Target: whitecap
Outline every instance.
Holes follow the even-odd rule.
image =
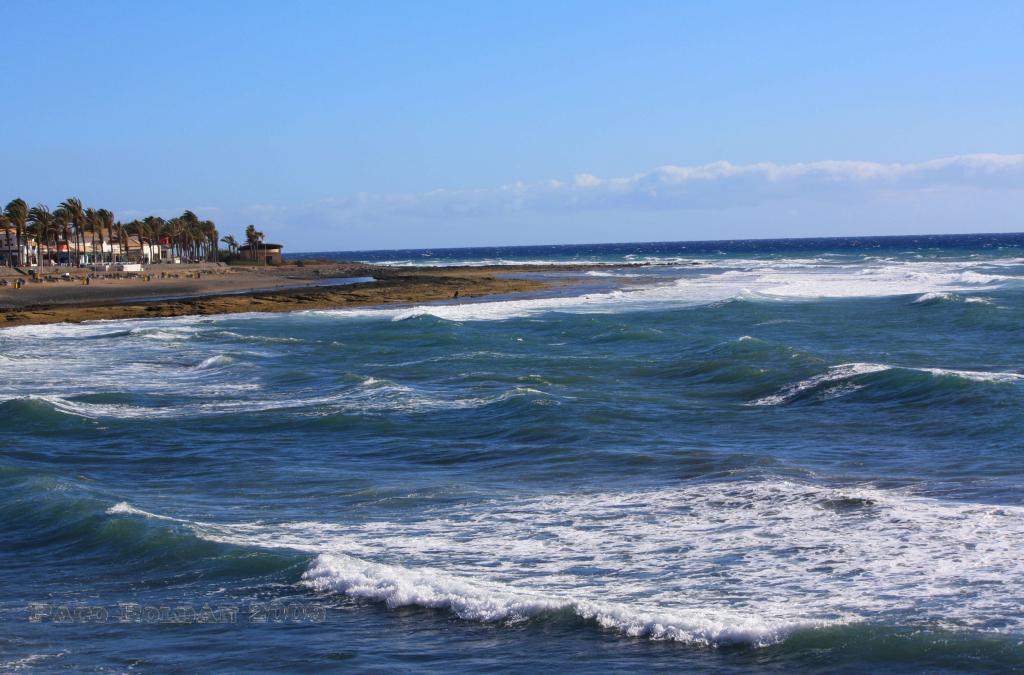
[[[1024,596],[1024,563],[1016,545],[1024,536],[1024,507],[938,500],[860,485],[825,487],[811,483],[771,479],[687,484],[656,490],[562,494],[451,503],[419,508],[415,515],[401,520],[337,523],[309,522],[216,524],[175,519],[203,539],[232,545],[301,551],[315,555],[299,584],[320,593],[340,593],[393,606],[412,605],[443,608],[466,620],[513,622],[552,612],[569,612],[624,634],[707,645],[772,643],[803,627],[880,620],[898,613],[902,622],[997,631],[1024,629],[1016,598]],[[122,504],[112,507],[111,515],[161,518],[138,507]],[[574,573],[578,564],[603,572]]]
[[[813,300],[917,295],[919,303],[957,299],[957,293],[979,290],[996,290],[1022,277],[978,272],[976,262],[955,261],[902,261],[882,258],[851,263],[837,263],[824,258],[793,258],[776,260],[750,259],[707,260],[697,273],[666,281],[658,275],[658,283],[623,287],[613,291],[558,297],[421,305],[405,308],[380,308],[316,311],[312,314],[335,317],[387,319],[401,321],[426,316],[453,321],[482,321],[521,318],[552,312],[583,313],[604,313],[664,308],[673,305],[684,307],[708,305],[735,300],[756,302]],[[601,270],[596,275],[625,274],[621,272]],[[651,276],[649,271],[636,270],[637,276]]]
[[[890,370],[893,366],[873,363],[848,363],[830,367],[826,372],[787,386],[777,393],[752,401],[749,405],[762,406],[773,406],[790,402],[806,391],[814,389],[823,385],[850,379],[858,376]],[[839,393],[833,390],[832,394]]]
[[[121,501],[106,509],[105,513],[109,515],[129,515],[140,516],[149,519],[160,520],[174,522],[188,523],[188,521],[157,514],[146,511],[133,506],[127,502]]]
[[[192,368],[195,370],[203,370],[229,365],[235,361],[230,355],[218,354],[207,358]]]
[[[641,274],[631,273],[620,273],[597,270],[590,270],[585,273],[585,276],[605,278],[636,278],[642,276]]]
[[[67,652],[49,653],[31,654],[24,657],[8,661],[0,662],[0,671],[9,672],[17,672],[23,670],[34,669],[38,668],[40,663],[46,660],[60,658],[66,655]]]
[[[824,385],[835,385],[822,391],[820,396],[824,400],[835,398],[858,390],[864,387],[848,381],[859,376],[893,370],[915,371],[936,376],[956,377],[980,382],[1007,383],[1024,379],[1024,375],[1013,372],[959,370],[928,367],[915,368],[873,363],[848,363],[831,367],[825,372],[784,387],[777,393],[754,400],[748,405],[761,406],[773,406],[788,403],[808,391],[819,389]]]
[[[940,301],[951,301],[956,300],[960,297],[953,293],[943,292],[929,292],[921,295],[913,301],[916,304],[925,304]]]
[[[963,370],[936,368],[922,368],[917,370],[939,376],[949,376],[982,382],[996,382],[1001,383],[1017,381],[1024,379],[1024,375],[1012,372],[996,372]]]
[[[430,568],[408,568],[365,561],[342,554],[321,554],[303,575],[301,585],[321,593],[328,592],[341,593],[354,598],[382,602],[390,608],[413,606],[448,610],[461,619],[482,622],[517,622],[555,612],[568,611],[583,619],[594,621],[603,628],[616,630],[626,635],[715,647],[736,644],[760,646],[776,643],[798,628],[819,626],[827,622],[777,622],[740,614],[714,614],[698,608],[688,612],[644,611],[624,605],[514,589],[498,584],[473,581]]]

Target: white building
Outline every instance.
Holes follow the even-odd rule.
[[[137,236],[129,236],[126,242],[105,238],[101,241],[90,236],[77,240],[73,238],[69,241],[45,242],[38,248],[34,238],[25,236],[22,241],[22,266],[35,266],[41,256],[44,266],[55,263],[59,265],[72,265],[78,262],[84,266],[106,262],[130,262],[146,264],[156,262],[167,262],[174,261],[170,247],[155,243],[141,242]],[[11,266],[17,264],[17,243],[16,230],[12,228],[6,229],[0,228],[0,266]]]
[[[131,262],[151,263],[162,260],[162,247],[158,244],[154,244],[143,242],[135,235],[130,235],[122,248],[118,242],[118,259],[124,259]]]
[[[12,228],[0,229],[0,265],[5,266],[13,266],[18,264],[18,245],[16,229]],[[35,261],[36,251],[35,240],[24,235],[21,242],[21,258],[22,264],[30,264]]]

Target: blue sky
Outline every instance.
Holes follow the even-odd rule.
[[[195,210],[229,232],[252,222],[294,250],[933,232],[1024,231],[1024,2],[362,2],[61,2],[5,0],[0,6],[3,33],[0,196],[53,204],[70,195],[113,210],[121,218]]]

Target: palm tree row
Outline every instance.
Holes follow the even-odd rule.
[[[68,198],[52,211],[44,204],[29,208],[24,200],[19,198],[9,202],[0,216],[0,230],[14,231],[17,254],[7,258],[10,266],[27,264],[26,245],[30,239],[36,240],[37,262],[42,265],[45,257],[53,264],[61,263],[61,250],[66,250],[68,263],[79,265],[86,259],[90,262],[113,262],[119,258],[127,259],[131,256],[133,242],[138,248],[138,260],[150,260],[154,246],[166,250],[170,256],[196,260],[217,260],[218,231],[212,221],[199,219],[194,212],[186,211],[180,216],[166,220],[155,215],[125,223],[116,220],[110,210],[86,208],[78,198]]]
[[[130,221],[122,226],[129,237],[135,237],[141,247],[144,243],[151,245],[158,243],[169,246],[172,256],[196,260],[216,261],[218,256],[218,232],[213,222],[209,220],[200,220],[192,211],[185,211],[181,216],[167,220],[156,216],[149,216],[143,219]],[[131,240],[126,237],[125,241]]]

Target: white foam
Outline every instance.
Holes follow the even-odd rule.
[[[14,660],[0,662],[0,671],[7,672],[16,672],[28,669],[36,669],[41,662],[46,660],[60,658],[66,655],[67,652],[62,651],[50,654],[33,654]]]
[[[916,299],[914,301],[915,304],[920,304],[938,301],[948,301],[955,300],[959,297],[954,293],[938,292],[929,292],[921,295]]]
[[[432,257],[413,259],[397,259],[381,261],[357,261],[363,263],[391,267],[470,267],[493,266],[548,266],[552,265],[571,266],[609,265],[609,261],[593,259],[569,259],[547,258],[521,259],[491,258],[467,258],[443,260],[439,260]]]
[[[135,507],[128,503],[121,501],[105,510],[107,515],[131,515],[145,517],[143,518],[175,522],[188,523],[188,521],[152,513]]]
[[[1007,383],[1024,379],[1024,375],[1012,372],[995,372],[948,369],[927,367],[923,368],[904,367],[873,363],[848,363],[830,367],[827,371],[785,387],[777,393],[754,400],[749,405],[763,406],[781,405],[792,401],[806,392],[821,389],[825,386],[835,384],[840,385],[823,391],[824,398],[830,398],[855,391],[862,387],[848,381],[859,376],[896,369],[914,371],[939,376],[957,377],[981,382]]]
[[[268,371],[261,361],[279,362],[283,349],[258,335],[246,335],[244,329],[224,330],[223,321],[212,321],[203,316],[186,318],[105,322],[84,325],[28,326],[31,330],[0,334],[0,400],[39,400],[64,413],[90,419],[167,419],[277,411],[306,416],[322,416],[343,413],[361,414],[414,413],[476,408],[518,397],[546,395],[521,386],[469,392],[425,383],[411,384],[373,379],[354,384],[349,380],[327,387],[321,385],[293,386],[285,397],[262,381]],[[61,367],[55,368],[49,354],[61,353]],[[155,336],[188,336],[188,340],[151,339]],[[232,321],[244,321],[245,317],[232,317]]]
[[[618,291],[607,293],[596,293],[578,296],[499,301],[471,302],[459,304],[441,304],[421,305],[408,308],[386,308],[339,310],[312,310],[307,314],[340,318],[367,318],[400,321],[426,316],[452,321],[480,321],[527,317],[554,311],[603,313],[615,311],[617,302],[627,293]]]
[[[709,616],[707,612],[678,613],[638,610],[625,605],[511,589],[501,585],[476,582],[429,568],[408,569],[400,566],[369,562],[341,554],[321,554],[303,576],[301,584],[318,592],[342,593],[354,598],[383,602],[390,608],[409,606],[445,609],[462,619],[483,622],[518,622],[544,614],[565,611],[630,636],[675,641],[706,646],[720,646],[734,644],[766,645],[780,641],[797,628],[819,625],[825,622],[773,623],[758,618],[735,615]]]
[[[228,365],[234,362],[233,358],[227,355],[222,354],[218,354],[213,356],[208,357],[194,367],[197,370],[204,370]]]
[[[636,278],[643,275],[635,273],[628,273],[614,272],[595,270],[590,270],[585,273],[585,276],[608,278]]]
[[[735,643],[764,644],[783,639],[798,627],[877,620],[982,630],[1024,632],[1019,600],[1024,597],[1024,559],[1018,553],[1024,535],[1024,508],[938,500],[864,486],[833,487],[776,479],[693,484],[649,491],[554,495],[464,502],[421,508],[401,521],[210,524],[184,521],[200,538],[235,545],[298,550],[316,555],[300,583],[316,591],[341,593],[394,606],[409,605],[444,608],[467,621],[517,621],[550,612],[569,612],[625,634],[711,645]],[[153,515],[126,505],[117,508],[119,514]]]
[[[262,390],[259,386],[250,384],[214,385],[206,390],[209,400],[162,406],[146,406],[80,401],[54,395],[38,395],[30,394],[0,398],[0,402],[19,399],[44,401],[60,412],[88,419],[120,419],[191,418],[216,415],[232,415],[273,411],[286,411],[309,417],[321,417],[342,413],[357,414],[418,413],[475,408],[490,405],[518,397],[529,396],[551,398],[549,393],[531,387],[515,386],[489,396],[452,396],[436,391],[369,378],[356,386],[333,391],[309,391],[289,397],[242,397],[243,392]]]
[[[190,339],[195,337],[195,333],[187,328],[169,329],[135,328],[130,331],[132,335],[145,339],[163,341],[178,341]]]
[[[222,330],[215,333],[219,337],[229,337],[244,342],[250,342],[276,344],[281,344],[300,343],[304,340],[300,338],[288,336],[245,335],[232,331]]]
[[[306,314],[335,317],[401,320],[427,315],[450,321],[485,321],[527,317],[550,312],[614,312],[663,307],[706,305],[734,299],[753,301],[825,299],[917,295],[921,303],[963,292],[998,290],[1009,283],[1019,283],[1022,276],[1003,273],[1017,268],[997,260],[914,260],[868,257],[853,261],[825,256],[813,258],[755,259],[734,258],[675,261],[691,263],[675,268],[680,278],[665,280],[665,267],[588,271],[598,275],[652,277],[660,281],[611,291],[563,297],[421,305],[410,308],[377,308],[302,312]],[[0,330],[0,337],[34,337],[39,338],[99,336],[117,330],[129,330],[139,339],[179,342],[195,337],[194,328],[199,317],[181,317],[172,319],[92,322],[78,325],[56,324],[18,327]],[[250,341],[298,340],[293,336],[273,337],[247,336]],[[232,315],[203,321],[237,320],[248,315]],[[480,264],[491,264],[497,261],[476,261]]]
[[[584,294],[580,296],[417,306],[410,308],[382,308],[316,311],[311,314],[335,317],[387,319],[398,321],[424,316],[454,321],[485,321],[528,317],[549,312],[602,313],[664,307],[668,305],[687,306],[705,305],[736,299],[754,301],[831,299],[917,295],[919,302],[955,298],[955,293],[982,290],[996,290],[1022,277],[979,272],[975,269],[984,266],[977,261],[901,261],[886,259],[868,259],[853,263],[838,263],[827,258],[777,260],[731,259],[710,261],[698,267],[686,266],[681,268],[683,276],[658,283],[630,286],[609,292]],[[640,268],[630,273],[638,276],[651,275],[653,271]],[[663,272],[654,269],[655,279],[664,279]],[[599,271],[599,275],[609,275],[615,272]]]
[[[790,402],[806,391],[814,389],[824,385],[842,381],[862,375],[880,372],[892,369],[889,365],[870,363],[849,363],[830,367],[826,372],[785,387],[777,393],[753,401],[750,405],[778,405]]]
[[[975,381],[988,382],[997,382],[1001,383],[1018,381],[1024,379],[1024,375],[1011,372],[993,372],[962,370],[935,368],[921,368],[920,371],[939,376],[952,376]]]

